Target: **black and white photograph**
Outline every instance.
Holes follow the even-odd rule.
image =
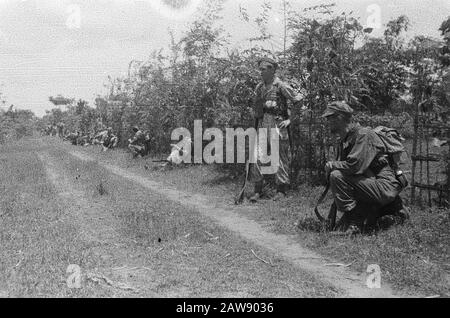
[[[320,298],[450,298],[450,0],[0,0],[0,298],[103,298],[145,298],[156,304],[165,299],[164,312],[206,315],[237,312],[275,314],[301,305],[286,300]]]

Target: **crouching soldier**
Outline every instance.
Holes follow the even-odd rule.
[[[129,143],[128,148],[132,153],[133,154],[133,158],[140,156],[141,157],[145,156],[147,151],[146,142],[146,135],[136,126],[134,127],[133,128],[134,136],[133,138],[128,140]]]
[[[70,141],[72,145],[77,145],[78,141],[78,139],[80,136],[79,130],[75,132],[69,133],[66,138],[66,139]]]
[[[101,145],[103,144],[103,140],[105,139],[108,132],[107,130],[103,130],[96,134],[93,139],[93,144],[96,145]]]
[[[352,122],[353,109],[344,102],[331,102],[322,117],[326,118],[327,124],[332,134],[337,134],[340,140],[337,160],[328,162],[325,167],[326,176],[329,176],[330,188],[333,194],[335,203],[338,211],[344,214],[336,229],[352,233],[371,231],[388,219],[402,223],[408,216],[407,209],[403,207],[399,194],[404,187],[398,179],[392,166],[386,158],[386,148],[379,136],[371,129]]]
[[[102,143],[103,151],[107,151],[108,149],[112,149],[117,147],[118,141],[118,137],[112,133],[112,127],[108,127],[106,131],[107,132],[102,135]]]

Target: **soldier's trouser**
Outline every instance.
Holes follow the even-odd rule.
[[[330,188],[334,196],[334,199],[338,210],[342,212],[348,212],[354,209],[358,202],[380,207],[392,202],[398,195],[402,189],[400,184],[395,177],[394,172],[389,167],[385,167],[377,176],[369,177],[362,175],[344,175],[341,171],[337,170],[332,171],[330,175]]]
[[[264,181],[269,182],[274,179],[278,189],[284,192],[290,183],[290,178],[289,174],[290,168],[290,146],[288,133],[286,128],[279,130],[278,142],[279,146],[279,155],[278,168],[275,174],[263,174],[260,167],[266,166],[258,160],[255,164],[252,164],[251,175],[251,181],[255,183],[255,192],[261,192]],[[264,120],[260,126],[267,129],[268,141],[268,149],[270,149],[271,142],[270,141],[270,128],[276,128],[281,120],[272,115],[265,114]]]
[[[131,152],[136,155],[141,154],[141,155],[143,154],[144,146],[130,144],[128,147]]]
[[[109,148],[113,148],[117,147],[118,142],[118,138],[116,137],[112,137],[111,139],[107,139],[103,144],[103,146]]]

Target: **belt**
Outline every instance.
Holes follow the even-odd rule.
[[[264,106],[263,108],[263,112],[271,115],[279,116],[283,116],[283,111],[280,110],[276,108],[269,108]]]

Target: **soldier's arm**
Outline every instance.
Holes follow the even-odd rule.
[[[303,99],[303,97],[300,93],[295,90],[289,85],[285,83],[282,83],[281,87],[280,85],[280,90],[283,95],[284,96],[290,101],[291,101],[294,106],[298,105]]]
[[[130,140],[129,138],[129,142],[130,144],[134,144],[137,139],[137,134],[135,134]]]
[[[370,131],[359,134],[356,138],[355,144],[352,149],[350,153],[345,161],[333,161],[331,164],[333,170],[339,170],[346,174],[364,174],[369,167],[371,163],[375,158],[379,151],[374,141],[374,137]]]
[[[289,85],[285,83],[282,83],[281,87],[280,85],[280,90],[282,94],[285,98],[291,102],[294,109],[294,114],[297,114],[297,116],[291,117],[292,113],[290,105],[287,105],[288,108],[287,108],[286,112],[291,122],[290,124],[294,125],[295,126],[299,125],[299,121],[298,114],[300,110],[301,104],[302,101],[304,97],[298,92],[295,90]]]
[[[131,140],[132,145],[133,144],[141,140],[143,135],[144,134],[140,131],[139,130]]]

